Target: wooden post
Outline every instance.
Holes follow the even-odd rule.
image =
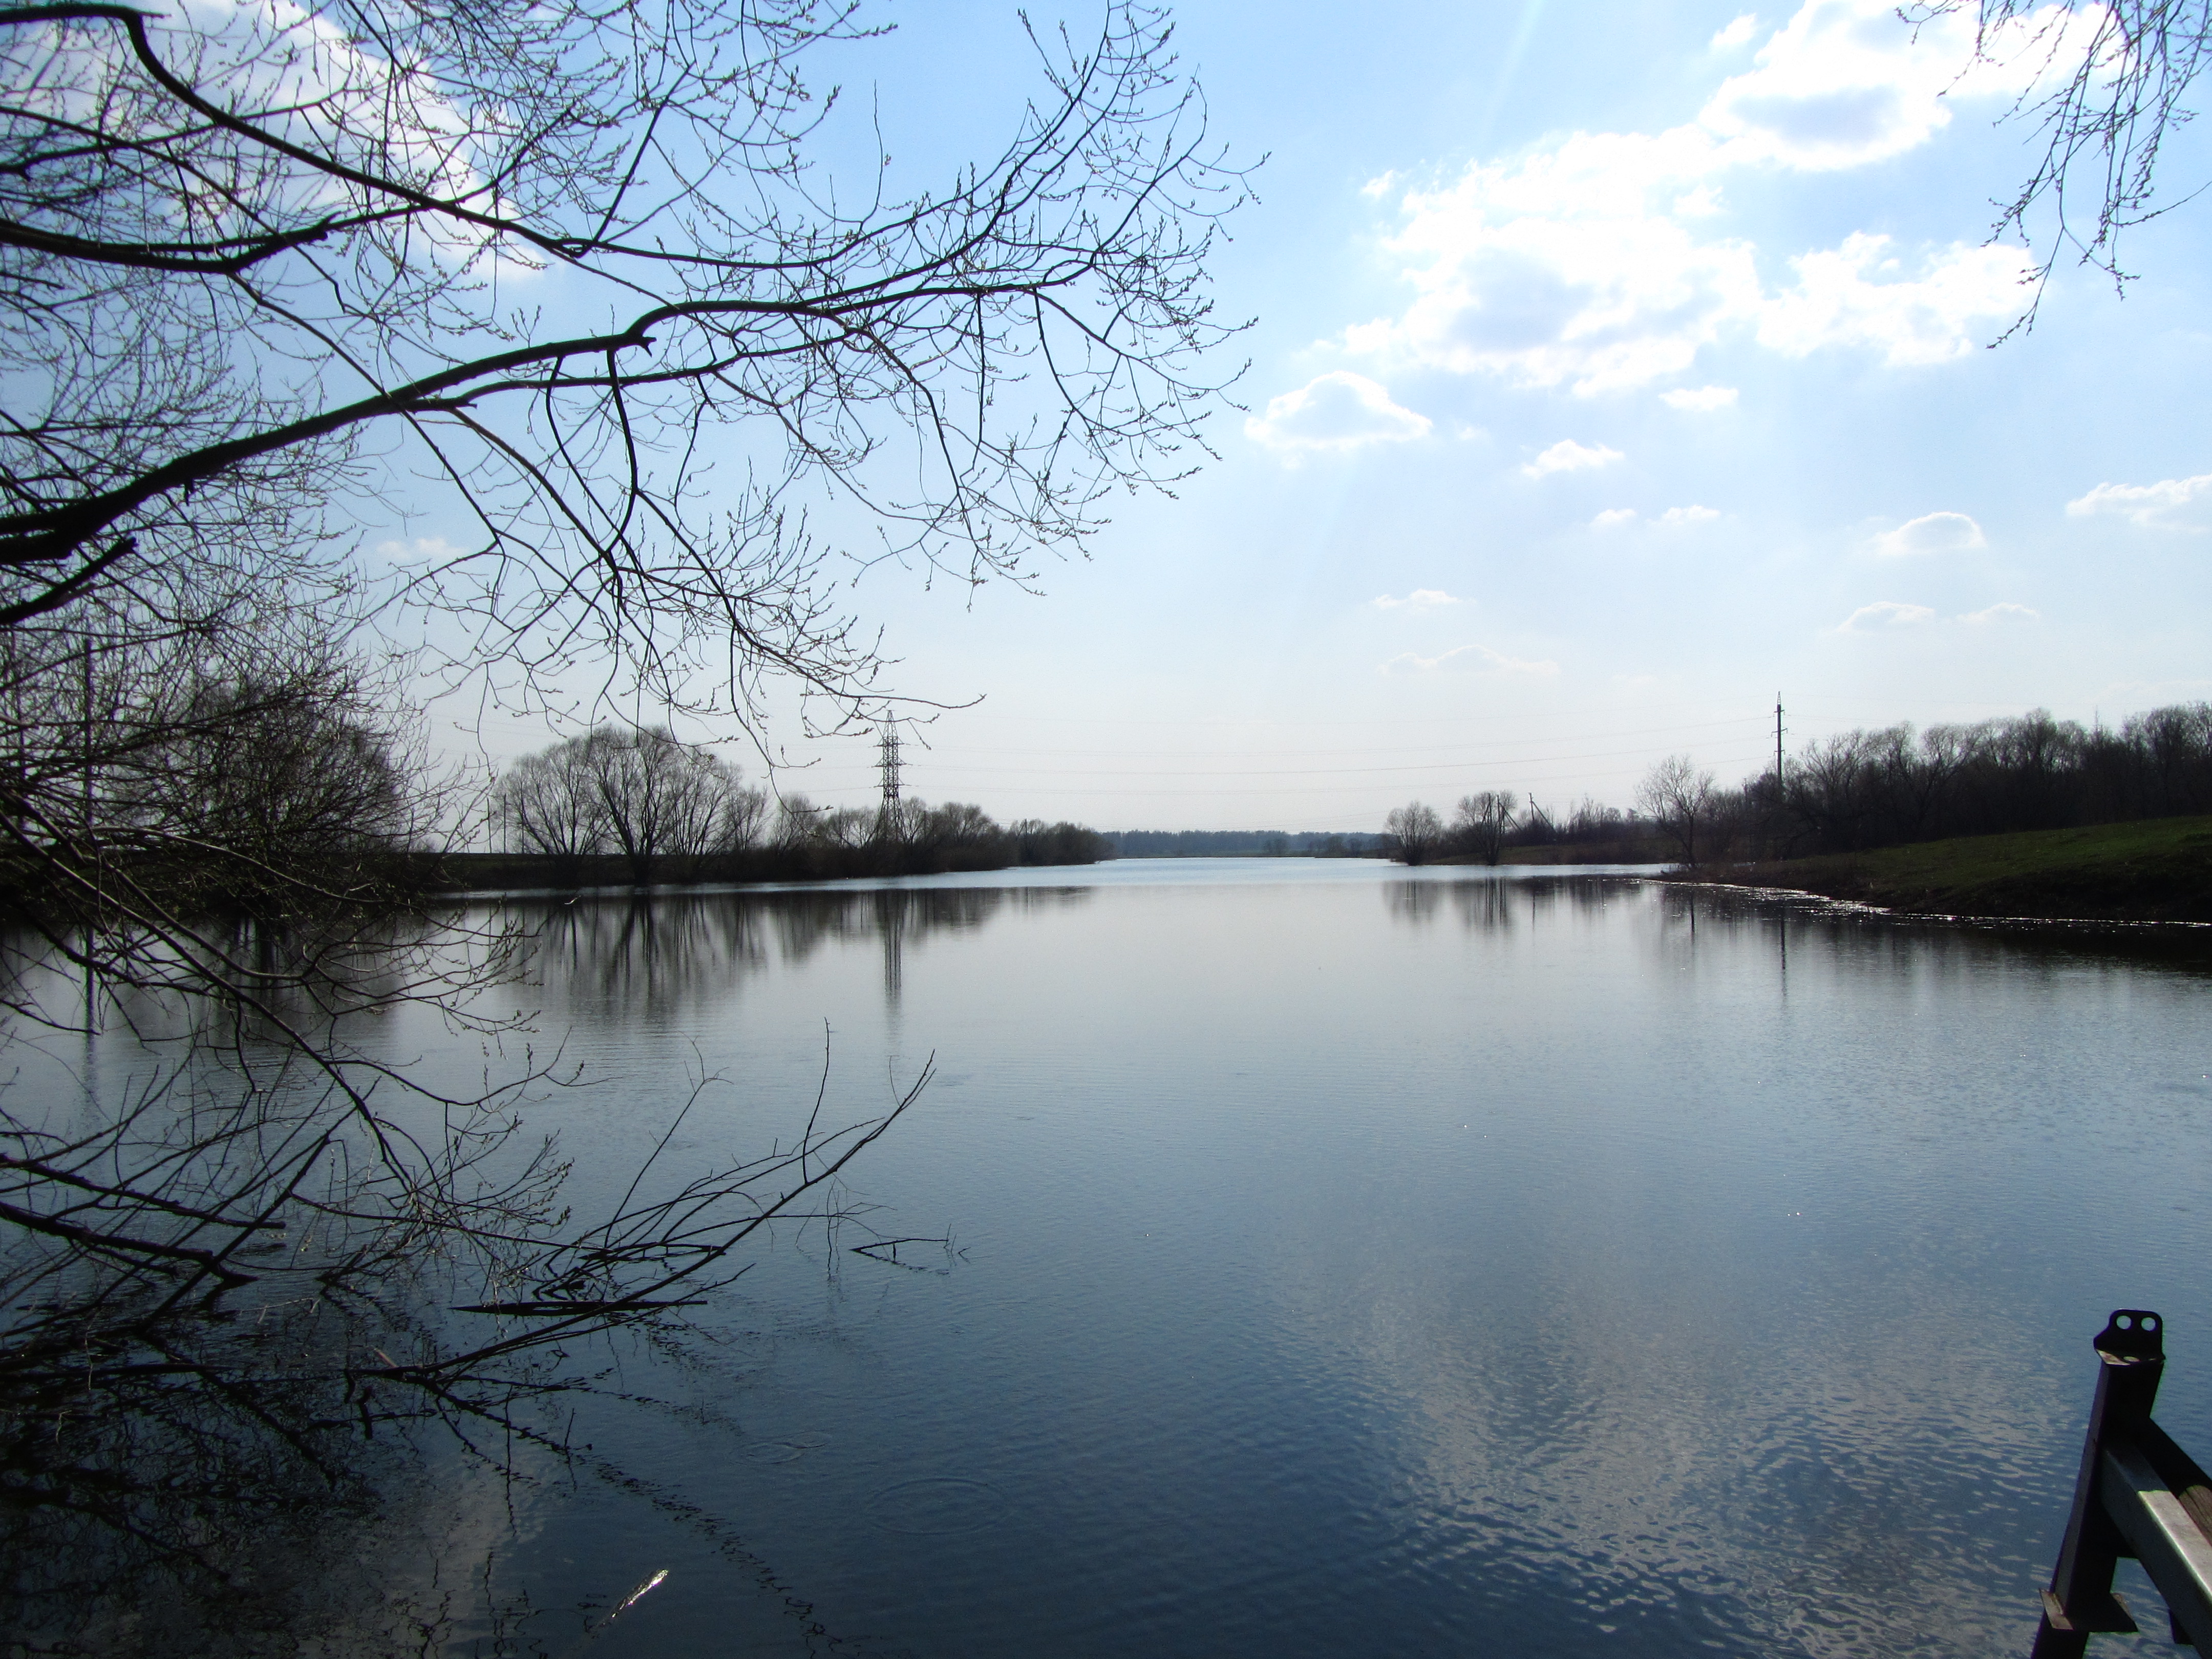
[[[2102,1490],[2107,1445],[2130,1446],[2148,1423],[2163,1370],[2162,1320],[2156,1313],[2139,1310],[2117,1310],[2093,1343],[2101,1362],[2072,1504],[2057,1566],[2043,1598],[2043,1612],[2031,1659],[2081,1659],[2091,1633],[2133,1632],[2138,1628],[2111,1587],[2118,1559],[2135,1553],[2108,1513]]]

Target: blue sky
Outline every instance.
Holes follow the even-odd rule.
[[[1214,270],[1222,311],[1252,319],[1238,399],[1211,428],[1221,459],[1170,500],[1127,499],[1088,559],[1045,568],[1041,591],[927,589],[909,571],[870,570],[847,597],[884,629],[899,690],[972,708],[944,714],[908,748],[911,793],[1107,827],[1376,828],[1390,805],[1493,787],[1625,804],[1653,760],[1686,750],[1732,781],[1769,756],[1778,692],[1796,742],[1851,726],[1972,720],[2038,706],[2085,720],[2211,694],[2210,203],[2185,205],[2122,243],[2130,287],[2062,262],[2033,328],[1990,349],[2027,304],[2022,252],[1984,237],[2032,161],[2033,129],[2002,121],[2025,72],[1971,69],[1962,27],[1908,29],[1881,0],[1815,0],[1801,7],[1523,1],[1382,9],[1348,27],[1341,7],[1192,3],[1178,9],[1177,46],[1234,156],[1267,160]],[[899,32],[840,58],[848,97],[866,97],[909,179],[995,148],[1036,77],[1012,7],[963,3],[887,7]],[[866,799],[874,757],[856,741],[792,751],[811,764],[780,780],[823,802]],[[2166,161],[2175,195],[2212,178],[2212,151],[2192,133]],[[495,752],[533,746],[542,731],[505,722],[485,731]]]

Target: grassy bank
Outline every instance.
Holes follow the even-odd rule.
[[[2192,817],[2064,830],[1960,838],[1852,854],[1820,856],[1700,872],[1709,879],[1797,890],[1917,913],[2112,920],[2212,921],[2212,817]]]

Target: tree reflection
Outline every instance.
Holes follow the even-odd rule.
[[[614,1007],[657,1022],[675,1013],[683,1005],[720,992],[768,963],[768,932],[757,907],[714,897],[679,900],[623,896],[534,909],[516,906],[517,915],[538,921],[528,969],[533,980],[562,988],[572,1002]]]
[[[493,1522],[453,1527],[453,1450],[472,1443],[511,1452],[533,1381],[520,1371],[500,1388],[464,1382],[424,1390],[380,1377],[380,1353],[415,1352],[422,1341],[425,1285],[385,1275],[374,1297],[322,1281],[316,1273],[274,1268],[229,1306],[166,1313],[141,1297],[107,1296],[67,1364],[40,1364],[36,1349],[12,1348],[0,1375],[0,1615],[14,1652],[143,1656],[435,1650],[454,1589],[393,1568],[424,1551],[483,1554]],[[428,1452],[421,1432],[441,1419],[469,1437]],[[489,1609],[495,1624],[516,1610]]]
[[[745,1240],[779,1218],[835,1218],[839,1171],[913,1101],[928,1072],[881,1117],[838,1128],[811,1122],[744,1160],[695,1172],[656,1151],[605,1215],[571,1216],[563,1154],[521,1130],[526,1107],[558,1089],[558,1062],[527,1062],[477,1098],[441,1100],[419,1085],[412,1104],[368,1114],[299,1044],[377,1078],[390,1071],[387,1014],[426,984],[538,982],[580,1018],[661,1017],[762,969],[841,944],[881,945],[894,975],[908,950],[1018,912],[1084,902],[1088,890],[878,889],[832,892],[697,894],[501,906],[447,922],[418,918],[338,936],[243,921],[222,946],[262,992],[244,1008],[179,1003],[154,986],[103,988],[101,1027],[76,1078],[58,1055],[19,1042],[21,1084],[0,1096],[0,1199],[11,1221],[0,1246],[0,1624],[23,1653],[267,1653],[436,1651],[453,1605],[483,1627],[482,1586],[410,1591],[391,1552],[420,1549],[456,1489],[455,1459],[494,1484],[558,1446],[553,1419],[590,1381],[595,1345],[619,1329],[684,1344],[693,1309],[744,1267]],[[14,1002],[50,1007],[75,991],[27,951],[0,951]],[[376,1136],[394,1136],[427,1176],[401,1182]],[[694,1103],[722,1079],[695,1078]]]
[[[391,1067],[348,1033],[393,1006],[417,975],[453,971],[444,953],[515,934],[510,916],[457,943],[429,929],[354,976],[296,969],[301,939],[271,931],[240,936],[231,955],[275,983],[244,1010],[184,1003],[143,986],[106,1000],[114,1067],[70,1079],[58,1058],[19,1038],[16,1085],[0,1097],[0,1624],[23,1653],[295,1652],[317,1631],[366,1631],[364,1653],[428,1646],[428,1612],[384,1595],[366,1543],[420,1493],[450,1489],[424,1474],[416,1437],[441,1425],[455,1447],[512,1474],[514,1449],[553,1443],[532,1416],[547,1399],[590,1386],[586,1356],[617,1329],[684,1342],[694,1309],[745,1270],[747,1243],[780,1219],[836,1220],[841,1174],[927,1087],[928,1064],[879,1117],[838,1126],[796,1102],[795,1136],[697,1169],[663,1157],[687,1115],[726,1080],[705,1076],[611,1203],[577,1214],[557,1144],[525,1133],[527,1106],[560,1085],[555,1066],[527,1064],[474,1097],[442,1098],[418,1085],[411,1104],[369,1111],[334,1066],[356,1063],[374,1079]],[[596,938],[615,960],[604,983],[624,996],[761,954],[760,930],[742,909],[694,906],[569,917],[526,951],[580,969]],[[16,989],[51,1004],[56,975],[17,968]]]
[[[1423,927],[1433,921],[1439,909],[1443,884],[1429,882],[1395,882],[1384,884],[1383,892],[1386,904],[1393,921]]]
[[[526,945],[523,971],[568,1012],[579,1018],[669,1022],[720,1000],[732,986],[777,963],[803,964],[828,947],[866,945],[882,949],[886,1001],[895,1009],[903,991],[906,952],[940,934],[974,933],[1010,908],[1018,914],[1089,902],[1089,888],[880,888],[838,890],[740,891],[589,896],[567,902],[509,901],[502,911]]]
[[[1464,927],[1472,931],[1503,933],[1511,930],[1513,923],[1510,888],[1504,883],[1494,879],[1453,884],[1451,893],[1454,906]]]

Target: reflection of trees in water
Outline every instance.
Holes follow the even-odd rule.
[[[5,1199],[24,1212],[0,1245],[0,1626],[28,1650],[139,1654],[382,1653],[442,1649],[449,1610],[483,1631],[488,1589],[454,1578],[481,1568],[505,1513],[457,1526],[454,1492],[470,1489],[450,1442],[416,1441],[441,1419],[496,1455],[587,1382],[595,1333],[648,1322],[662,1340],[682,1341],[688,1297],[728,1280],[744,1240],[775,1214],[821,1212],[811,1199],[890,1119],[808,1134],[752,1162],[696,1174],[667,1159],[601,1224],[566,1219],[556,1153],[504,1152],[513,1091],[462,1103],[430,1152],[441,1185],[386,1188],[362,1146],[389,1121],[349,1113],[325,1071],[265,1048],[248,1030],[145,989],[111,987],[106,1047],[130,1081],[81,1079],[82,1104],[36,1086],[0,1099],[0,1127],[44,1163],[15,1163]],[[623,1006],[726,988],[732,977],[839,939],[897,943],[981,927],[1004,908],[1064,907],[1067,893],[894,889],[836,893],[726,894],[492,910],[454,939],[398,928],[387,961],[362,955],[357,981],[319,971],[311,993],[296,965],[312,938],[270,932],[226,941],[244,970],[278,981],[254,1018],[322,1021],[329,1052],[343,1052],[351,1001],[376,1002],[516,940],[530,967]],[[65,979],[1,955],[23,1000],[68,996]],[[413,1201],[476,1194],[459,1223]]]
[[[233,1055],[205,1055],[71,1112],[32,1103],[49,1121],[33,1130],[0,1113],[46,1156],[8,1166],[9,1230],[0,1237],[0,1630],[24,1653],[295,1655],[443,1651],[453,1617],[495,1625],[493,1652],[521,1651],[495,1629],[529,1611],[492,1605],[489,1583],[456,1582],[453,1565],[485,1571],[512,1514],[500,1501],[475,1501],[562,1453],[576,1395],[598,1393],[609,1331],[638,1329],[665,1352],[695,1348],[688,1310],[743,1273],[744,1242],[780,1217],[836,1223],[840,1172],[927,1086],[927,1071],[884,1117],[841,1128],[807,1127],[752,1160],[700,1171],[645,1165],[607,1218],[563,1238],[530,1231],[533,1216],[560,1203],[562,1167],[541,1155],[461,1166],[458,1180],[506,1179],[513,1232],[398,1221],[378,1207],[374,1171],[327,1137],[330,1115],[310,1093],[261,1087],[242,1100]],[[283,1158],[298,1171],[275,1203],[243,1217],[210,1207],[230,1166]],[[629,1487],[628,1472],[586,1456],[584,1464]],[[331,1152],[301,1161],[302,1133]]]
[[[933,933],[972,932],[983,927],[1006,906],[1010,890],[994,888],[884,889],[848,893],[784,893],[765,895],[786,961],[805,962],[826,942],[850,943],[895,937],[904,943],[922,943]]]
[[[374,1368],[375,1350],[412,1352],[424,1335],[397,1305],[387,1278],[381,1303],[331,1291],[313,1273],[266,1270],[255,1297],[214,1315],[200,1308],[165,1315],[118,1303],[108,1310],[117,1327],[135,1321],[127,1349],[91,1353],[74,1371],[24,1364],[20,1348],[0,1368],[0,1625],[23,1651],[154,1656],[438,1651],[454,1602],[482,1617],[477,1594],[431,1570],[441,1548],[482,1565],[505,1519],[487,1469],[471,1519],[469,1482],[425,1454],[412,1436],[449,1406],[411,1390],[368,1382],[348,1355]],[[497,1413],[517,1401],[492,1396],[475,1401],[477,1431],[498,1436]]]
[[[1384,891],[1386,904],[1393,921],[1419,926],[1431,923],[1438,913],[1443,884],[1428,882],[1395,882],[1385,884]]]
[[[580,901],[546,910],[534,950],[534,977],[565,991],[571,1000],[614,1006],[649,1018],[669,1014],[685,1001],[720,993],[737,980],[764,966],[769,956],[760,911],[727,894],[674,898],[641,896]]]
[[[2009,974],[2052,973],[2071,963],[2121,961],[2154,963],[2198,973],[2212,972],[2212,929],[2179,926],[2049,922],[2028,920],[1924,918],[1863,909],[1809,897],[1707,884],[1656,884],[1657,913],[1664,932],[1760,939],[1777,951],[1816,949],[1829,961],[1936,973],[1977,970],[2000,961]]]
[[[503,912],[519,929],[537,934],[530,948],[532,976],[580,1004],[650,1018],[671,1013],[684,1002],[718,1000],[735,983],[775,960],[803,964],[827,945],[882,945],[887,994],[896,1000],[906,949],[939,934],[973,933],[1007,909],[1024,915],[1088,902],[1091,890],[962,887],[694,893],[583,899],[564,904],[509,903]]]
[[[1510,930],[1513,920],[1509,890],[1504,884],[1494,879],[1452,884],[1451,893],[1452,902],[1463,926],[1470,931],[1504,932]]]
[[[470,929],[391,933],[387,960],[299,969],[315,938],[295,928],[224,936],[232,970],[258,994],[226,1007],[142,985],[102,985],[102,1037],[84,1037],[84,1073],[17,1036],[21,1083],[0,1098],[0,1626],[27,1651],[134,1654],[415,1650],[441,1612],[394,1598],[380,1565],[429,1534],[403,1519],[412,1504],[450,1504],[453,1477],[410,1457],[407,1431],[441,1419],[502,1456],[545,1391],[586,1389],[596,1339],[627,1328],[681,1341],[691,1307],[744,1270],[747,1242],[780,1215],[836,1216],[838,1174],[927,1085],[927,1069],[883,1117],[842,1126],[815,1124],[740,1161],[646,1160],[619,1200],[597,1215],[573,1214],[558,1148],[522,1130],[525,1106],[556,1079],[526,1067],[468,1097],[443,1098],[418,1085],[394,1108],[372,1110],[368,1095],[392,1070],[349,1034],[431,985],[469,984],[525,923],[508,909]],[[631,993],[627,973],[680,984],[700,968],[764,956],[757,911],[696,902],[549,916],[526,949]],[[53,1009],[76,995],[64,965],[40,964],[16,940],[12,983],[20,1005]],[[491,1029],[446,1008],[463,1032]]]
[[[1535,878],[1498,878],[1486,875],[1453,881],[1396,882],[1384,884],[1385,902],[1394,920],[1413,925],[1427,925],[1437,917],[1446,894],[1464,927],[1472,932],[1505,932],[1515,925],[1516,911],[1524,911],[1530,922],[1539,922],[1562,905],[1578,914],[1595,916],[1626,893],[1628,884],[1620,878],[1573,875]]]
[[[336,1066],[359,1059],[344,1040],[349,1016],[441,997],[464,1004],[471,992],[502,980],[512,965],[513,930],[497,923],[472,927],[417,914],[334,909],[326,915],[264,920],[235,913],[200,919],[190,933],[131,940],[129,971],[85,972],[53,945],[51,931],[15,927],[0,931],[0,1010],[21,1021],[21,1029],[85,1032],[87,984],[94,988],[93,1028],[126,1031],[149,1042],[196,1040],[223,1045],[269,1043],[288,1054],[303,1041],[325,1045],[314,1051]],[[207,982],[218,973],[229,988],[219,995],[207,991]]]

